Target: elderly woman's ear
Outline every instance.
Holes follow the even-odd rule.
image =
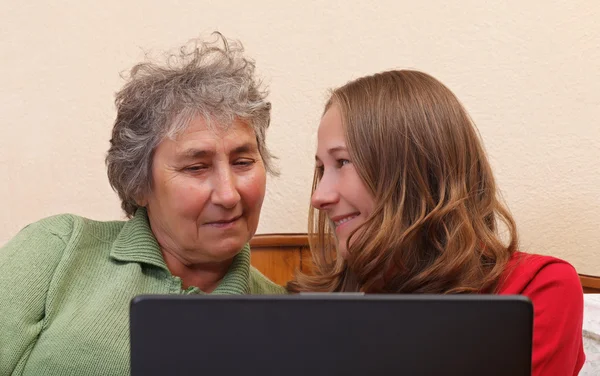
[[[147,205],[147,199],[145,194],[140,194],[136,195],[135,199],[134,199],[137,206],[141,208],[145,208]]]

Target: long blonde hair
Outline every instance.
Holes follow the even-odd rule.
[[[289,291],[360,291],[374,293],[464,293],[493,292],[518,243],[516,225],[510,213],[499,197],[491,169],[477,131],[466,111],[453,93],[435,78],[419,71],[401,70],[381,73],[356,79],[333,91],[324,111],[335,105],[341,113],[347,146],[357,173],[374,198],[375,207],[368,220],[352,233],[348,241],[349,256],[345,259],[337,257],[330,224],[324,212],[311,208],[309,218],[309,237],[313,259],[312,272],[308,274],[299,273],[288,285]],[[313,193],[319,182],[320,174],[315,169]]]

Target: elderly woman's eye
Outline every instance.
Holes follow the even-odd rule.
[[[256,161],[252,159],[239,159],[241,160],[236,160],[234,163],[235,166],[246,167],[248,167],[254,164]]]
[[[202,165],[192,165],[194,166],[189,166],[184,168],[184,171],[191,172],[198,172],[203,170],[206,169],[206,166]]]

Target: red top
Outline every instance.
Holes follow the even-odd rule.
[[[532,376],[552,375],[563,376],[577,376],[584,363],[585,357],[583,350],[582,328],[583,320],[583,293],[578,274],[570,264],[557,258],[516,252],[512,258],[499,290],[499,294],[506,295],[525,295],[532,301],[534,310],[533,344],[532,363]]]

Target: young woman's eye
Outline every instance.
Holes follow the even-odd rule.
[[[322,165],[315,165],[315,172],[316,172],[318,176],[322,176],[324,172],[324,166]]]
[[[337,162],[339,167],[343,167],[345,165],[350,163],[350,161],[346,159],[338,159]]]

